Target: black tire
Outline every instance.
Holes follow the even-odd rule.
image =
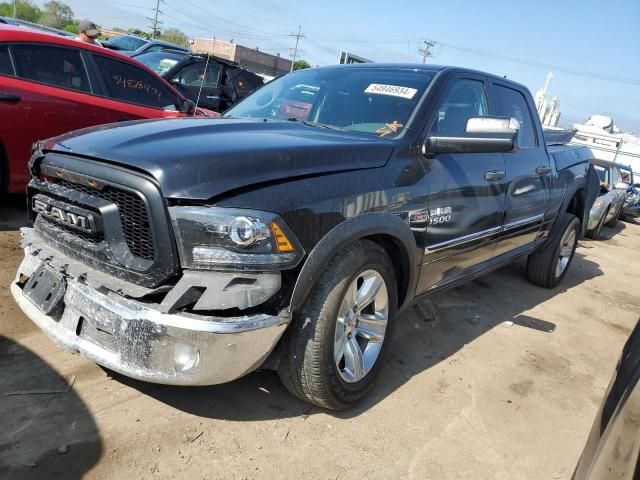
[[[600,239],[600,235],[604,224],[605,219],[609,213],[609,209],[607,209],[603,215],[598,222],[598,223],[595,228],[586,232],[586,236],[591,239],[595,240],[599,240]]]
[[[622,206],[620,206],[618,210],[610,220],[604,224],[605,226],[613,228],[617,225],[619,219],[622,212]]]
[[[580,234],[581,228],[579,220],[575,215],[568,213],[564,213],[557,226],[556,232],[551,232],[551,237],[546,245],[529,256],[527,263],[527,275],[529,280],[535,284],[549,289],[557,286],[566,274],[573,259]],[[565,265],[560,274],[556,271],[564,241],[570,234],[573,231],[575,238],[571,247],[571,252]]]
[[[384,364],[393,333],[398,301],[397,285],[393,266],[384,249],[372,241],[362,240],[353,243],[340,252],[330,261],[304,305],[293,316],[292,322],[285,335],[284,353],[279,366],[279,375],[283,383],[290,392],[302,400],[328,409],[343,410],[350,408],[369,392],[377,375]],[[349,384],[342,378],[334,359],[334,341],[338,312],[348,288],[366,270],[374,270],[382,276],[388,293],[388,320],[381,348],[377,358],[366,375],[358,381]]]

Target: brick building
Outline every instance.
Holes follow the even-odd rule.
[[[257,49],[248,48],[237,44],[216,39],[197,38],[193,40],[191,47],[195,53],[205,53],[212,54],[219,57],[233,61],[250,70],[256,73],[272,76],[275,76],[287,73],[291,70],[292,61],[281,57],[278,55],[274,55],[263,52]]]

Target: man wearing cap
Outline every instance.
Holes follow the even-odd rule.
[[[79,24],[79,35],[74,38],[80,41],[86,43],[98,46],[102,46],[100,42],[96,38],[100,33],[97,27],[93,22],[88,19],[83,19]]]

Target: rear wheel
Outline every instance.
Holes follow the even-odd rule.
[[[580,223],[575,215],[565,212],[558,226],[558,234],[552,236],[546,245],[529,256],[527,264],[527,273],[528,277],[531,282],[546,288],[553,288],[558,285],[568,270],[574,255],[580,233]]]
[[[300,310],[296,312],[285,337],[286,351],[280,363],[279,374],[284,385],[296,396],[306,401],[325,408],[341,410],[351,407],[368,393],[384,361],[389,344],[397,309],[397,289],[393,267],[385,251],[376,243],[368,241],[358,241],[337,254],[329,263],[310,296]]]

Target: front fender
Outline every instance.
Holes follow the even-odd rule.
[[[408,224],[397,216],[389,213],[367,213],[342,222],[329,231],[316,245],[307,257],[295,284],[291,299],[290,308],[292,312],[298,310],[306,300],[330,260],[347,245],[357,240],[369,237],[377,238],[383,236],[392,240],[398,248],[401,258],[391,258],[392,263],[401,262],[405,278],[397,280],[406,284],[406,292],[399,308],[405,307],[414,297],[422,249],[417,246],[415,238]]]

